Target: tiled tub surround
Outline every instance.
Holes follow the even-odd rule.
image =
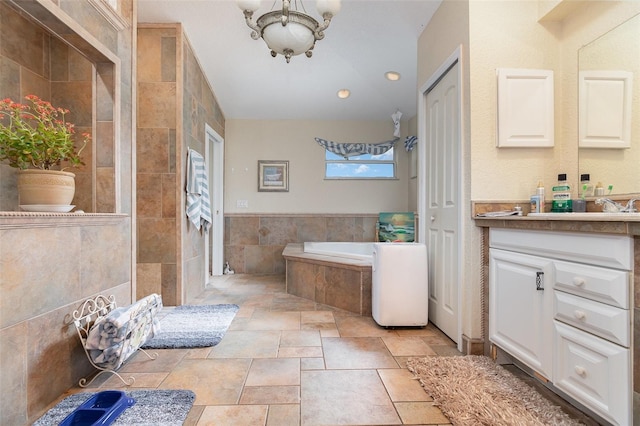
[[[282,254],[286,263],[286,293],[338,308],[364,316],[371,316],[372,311],[371,302],[371,285],[372,281],[371,260],[331,256],[304,252],[302,243],[291,243],[286,246]]]
[[[229,262],[231,268],[237,273],[262,274],[285,274],[285,263],[282,253],[286,245],[290,243],[319,242],[373,242],[375,238],[375,225],[378,218],[378,214],[298,214],[294,215],[280,214],[226,214],[225,219],[225,247],[224,259]]]

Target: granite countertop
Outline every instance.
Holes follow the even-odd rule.
[[[594,213],[536,213],[520,216],[515,215],[503,216],[474,217],[475,226],[486,228],[503,228],[566,232],[581,232],[640,236],[640,213],[631,214],[623,213],[614,215]]]
[[[524,220],[529,221],[533,220],[538,221],[570,221],[593,222],[640,222],[640,213],[619,213],[609,214],[598,212],[591,212],[587,213],[530,213],[527,215],[519,216],[514,214],[510,215],[482,216],[477,216],[473,219],[480,220],[493,220],[497,219],[504,220]]]

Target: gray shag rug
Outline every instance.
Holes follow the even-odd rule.
[[[176,307],[159,320],[159,333],[143,345],[143,349],[164,349],[210,347],[217,345],[221,340],[239,309],[238,305],[232,304],[220,304],[216,305],[185,305]]]
[[[162,426],[182,425],[188,414],[195,400],[195,394],[188,390],[137,390],[135,391],[125,391],[126,395],[134,399],[135,404],[123,411],[117,419],[111,424],[115,425]],[[32,425],[34,426],[46,426],[57,425],[61,422],[78,407],[95,393],[88,392],[75,394],[67,397],[47,412]]]
[[[437,405],[454,426],[476,426],[480,425],[493,426],[511,426],[515,425],[540,426],[568,426],[583,425],[579,421],[572,419],[558,407],[543,397],[534,389],[485,356],[455,356],[445,357],[412,358],[407,363],[408,369],[416,375],[424,389],[434,400],[434,405]]]

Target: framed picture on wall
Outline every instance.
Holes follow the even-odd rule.
[[[258,160],[258,192],[289,192],[289,175],[288,171],[289,165],[289,161],[276,161]]]

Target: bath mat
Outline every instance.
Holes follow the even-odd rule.
[[[533,426],[560,425],[567,426],[582,425],[579,421],[572,419],[558,407],[543,397],[534,389],[488,358],[481,356],[456,356],[448,357],[411,358],[407,363],[408,369],[416,375],[425,390],[433,399],[453,425],[475,426],[480,425],[502,426],[523,425]]]
[[[141,347],[147,349],[164,349],[210,347],[217,345],[221,341],[239,308],[236,304],[220,304],[218,305],[189,305],[177,306],[159,320],[160,332]]]
[[[127,396],[136,400],[135,404],[123,412],[112,425],[144,425],[163,426],[182,425],[188,414],[195,400],[195,394],[188,390],[137,390],[125,392]],[[32,426],[46,426],[57,425],[85,401],[95,393],[85,392],[69,396],[64,399],[35,422]]]

